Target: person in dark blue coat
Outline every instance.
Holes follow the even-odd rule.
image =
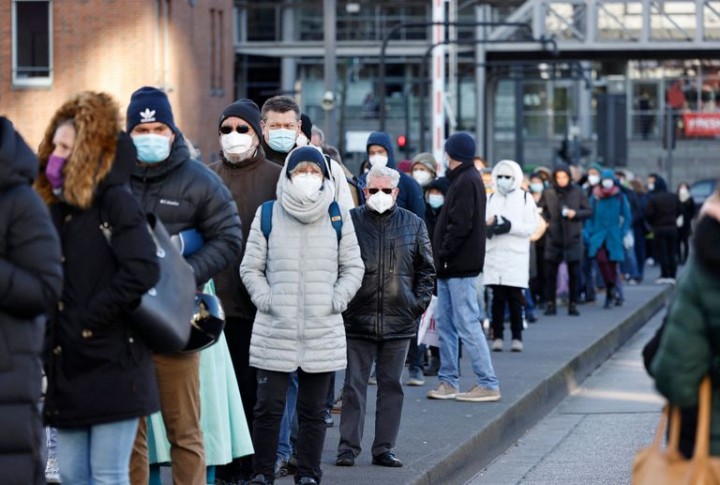
[[[395,161],[393,145],[390,136],[384,132],[372,132],[368,138],[366,146],[370,166],[385,166],[397,170],[397,166]],[[422,188],[413,178],[400,171],[399,193],[397,199],[397,205],[402,208],[411,211],[420,218],[424,220],[425,214],[425,205]],[[362,174],[361,179],[366,186],[367,183],[367,174]]]
[[[59,299],[62,286],[62,267],[59,241],[48,211],[40,197],[31,187],[38,170],[38,160],[7,118],[0,117],[0,231],[3,235],[0,245],[0,383],[0,429],[3,436],[0,448],[0,467],[3,483],[36,485],[45,483],[44,464],[41,459],[41,438],[44,434],[37,404],[40,399],[42,378],[41,355],[46,326],[46,316]]]

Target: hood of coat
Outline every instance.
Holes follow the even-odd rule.
[[[375,145],[382,146],[387,151],[388,161],[386,166],[393,169],[397,169],[397,167],[394,156],[393,144],[391,139],[389,135],[385,132],[372,132],[369,136],[366,145],[366,154],[368,149],[371,145]]]
[[[54,149],[53,139],[58,126],[66,120],[73,120],[76,133],[73,149],[64,168],[63,198],[69,204],[84,209],[91,206],[98,187],[103,183],[120,183],[124,173],[129,178],[129,167],[118,167],[118,171],[108,180],[108,176],[113,168],[118,142],[118,135],[121,131],[119,105],[109,94],[86,91],[79,94],[66,101],[54,114],[46,130],[38,151],[39,173],[35,183],[36,188],[47,204],[51,204],[58,201],[44,172],[49,158]],[[132,151],[132,158],[122,162],[132,164],[135,150],[133,146],[127,146],[127,137],[122,143],[121,158],[127,159],[128,151]]]
[[[655,181],[654,185],[654,189],[651,191],[652,193],[659,192],[666,192],[667,190],[667,184],[664,178],[658,174],[654,173],[653,173],[648,176],[650,177],[654,177]]]
[[[517,162],[510,160],[501,160],[494,165],[492,171],[491,177],[492,175],[493,186],[497,189],[497,178],[498,174],[503,175],[512,175],[513,181],[511,188],[508,193],[516,190],[521,187],[524,178],[522,170]]]
[[[14,128],[13,124],[6,117],[0,117],[0,189],[19,184],[24,184],[31,185],[37,175],[38,169],[38,162],[33,152],[20,135]]]

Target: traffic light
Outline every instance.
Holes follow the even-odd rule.
[[[397,144],[399,148],[403,149],[405,148],[407,143],[407,139],[405,135],[401,135],[397,137]]]

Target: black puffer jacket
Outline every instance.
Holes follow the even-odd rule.
[[[435,275],[429,238],[423,221],[411,212],[396,206],[382,214],[369,210],[365,205],[350,211],[360,247],[365,270],[361,287],[343,314],[347,337],[380,340],[410,338],[416,334],[416,319],[425,311],[431,300]]]
[[[645,218],[651,226],[654,231],[669,232],[677,232],[677,219],[680,214],[680,203],[676,194],[668,191],[666,182],[663,178],[656,174],[651,174],[655,179],[655,186],[649,195],[648,204],[645,210]]]
[[[177,132],[169,159],[156,165],[135,165],[132,175],[132,191],[146,212],[155,214],[163,223],[171,235],[194,228],[203,236],[204,246],[186,259],[194,271],[197,285],[203,284],[219,272],[231,266],[242,249],[242,233],[236,203],[218,175],[200,162],[191,158],[189,150],[181,133]]]
[[[126,186],[134,163],[135,149],[129,136],[123,133],[118,139],[116,156],[111,170],[97,188],[91,208],[83,209],[62,202],[51,205],[51,211],[60,235],[64,255],[65,289],[52,322],[48,388],[44,412],[48,424],[61,428],[87,426],[145,416],[160,409],[151,352],[128,324],[128,312],[159,279],[159,269],[154,245],[145,225],[145,215]],[[112,227],[111,241],[106,239],[99,227],[106,219]]]
[[[444,203],[438,216],[433,236],[434,259],[438,278],[476,277],[483,270],[486,238],[485,231],[486,192],[481,176],[472,163],[465,163],[452,170],[447,174],[450,184]]]
[[[555,174],[561,171],[565,172],[570,177],[569,168],[564,164],[560,164],[553,174],[554,186],[544,191],[538,204],[542,211],[542,215],[548,223],[544,255],[545,260],[557,261],[576,262],[581,260],[583,255],[583,241],[582,237],[583,221],[592,215],[592,211],[589,206],[587,196],[580,187],[571,182],[565,187],[559,187],[555,182]],[[562,216],[563,206],[576,211],[575,217],[571,219]]]
[[[55,305],[60,296],[62,281],[59,241],[45,204],[31,186],[38,169],[38,162],[31,150],[15,131],[11,122],[0,116],[0,233],[4,235],[0,240],[0,431],[0,467],[3,483],[20,485],[44,483],[44,466],[40,454],[43,432],[38,404],[41,394],[42,373],[40,364],[46,325],[44,314]]]

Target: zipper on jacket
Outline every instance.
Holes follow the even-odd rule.
[[[384,231],[385,227],[384,220],[379,220],[379,230],[380,242],[378,252],[379,250],[379,263],[380,265],[378,277],[377,313],[376,318],[376,327],[375,331],[378,336],[382,336],[381,329],[382,325],[383,307],[384,270],[385,266],[384,255]]]

